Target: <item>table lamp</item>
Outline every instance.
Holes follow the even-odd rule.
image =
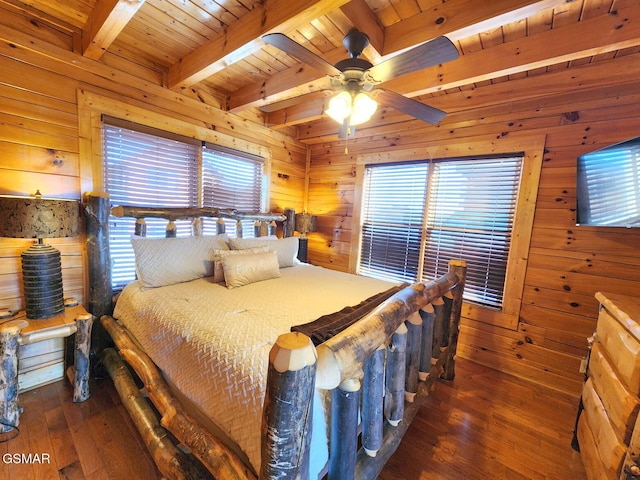
[[[316,232],[316,223],[317,217],[306,213],[295,214],[295,230],[300,232],[299,241],[298,259],[303,262],[307,262],[308,239],[306,233]]]
[[[60,252],[51,246],[43,243],[43,238],[56,238],[77,236],[79,232],[79,204],[76,200],[53,199],[44,199],[38,190],[34,197],[0,196],[0,237],[23,238],[32,238],[38,241],[21,254],[23,283],[26,315],[28,319],[35,319],[52,317],[64,311],[64,302]]]

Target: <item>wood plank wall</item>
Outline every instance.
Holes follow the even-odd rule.
[[[288,207],[302,211],[308,148],[290,136],[267,129],[249,119],[221,112],[216,98],[207,92],[191,91],[176,93],[162,87],[164,79],[153,69],[116,60],[99,63],[78,55],[79,32],[56,26],[46,18],[22,14],[18,9],[3,3],[0,7],[0,194],[32,195],[39,188],[45,197],[58,197],[78,199],[88,190],[86,177],[81,179],[81,164],[89,161],[80,154],[78,91],[94,94],[148,110],[150,119],[162,123],[174,119],[192,124],[199,129],[206,128],[213,133],[251,142],[269,150],[271,159],[270,194],[270,209],[280,211]],[[19,309],[23,306],[19,254],[29,246],[30,240],[0,238],[0,308]],[[49,243],[61,250],[65,296],[74,296],[82,302],[85,298],[86,265],[84,261],[82,237],[66,239],[52,239]]]
[[[361,127],[358,137],[348,141],[349,154],[345,156],[345,142],[325,142],[327,123],[310,126],[300,137],[311,144],[308,211],[318,215],[319,232],[310,234],[309,259],[316,264],[346,271],[354,264],[352,239],[358,226],[352,221],[360,192],[356,182],[358,158],[375,154],[393,160],[398,151],[456,141],[461,144],[485,137],[488,150],[501,139],[527,135],[545,137],[545,147],[521,307],[517,324],[514,328],[505,328],[484,320],[481,309],[466,309],[467,316],[463,321],[458,352],[461,356],[575,395],[580,391],[582,376],[578,371],[580,360],[587,352],[587,339],[593,332],[598,309],[594,293],[602,289],[640,297],[640,229],[575,227],[575,193],[576,159],[580,154],[640,135],[640,56],[637,49],[617,58],[606,56],[584,66],[491,84],[438,97],[438,107],[450,113],[438,127],[430,127],[415,121],[404,121],[394,112],[383,109],[378,115],[388,123],[393,119],[399,122],[376,128]]]
[[[319,232],[310,235],[310,261],[319,265],[346,271],[353,264],[352,245],[354,203],[359,193],[356,182],[358,156],[379,152],[393,156],[394,151],[445,141],[523,135],[545,136],[546,142],[518,326],[510,329],[484,321],[481,309],[467,308],[461,334],[459,355],[576,395],[582,380],[577,368],[595,324],[598,304],[592,296],[598,289],[640,295],[640,232],[636,230],[575,227],[575,159],[581,153],[640,135],[640,54],[632,52],[618,58],[606,58],[570,71],[559,70],[540,77],[522,78],[449,94],[437,105],[450,113],[439,127],[426,127],[383,108],[377,115],[385,126],[361,131],[368,133],[349,142],[350,155],[344,155],[344,142],[323,141],[323,126],[312,125],[300,132],[301,141],[310,143],[309,174],[306,178],[306,146],[292,137],[263,128],[249,119],[220,112],[218,100],[207,91],[173,92],[162,88],[164,77],[150,66],[130,64],[110,53],[102,64],[79,56],[79,32],[48,23],[46,18],[23,14],[6,2],[0,5],[0,194],[32,194],[39,187],[44,195],[79,199],[82,193],[77,91],[83,90],[148,110],[160,121],[173,118],[264,146],[271,151],[270,204],[274,212],[290,207],[319,215]],[[22,307],[19,253],[30,244],[26,240],[0,239],[0,307],[15,309]],[[82,237],[50,241],[62,251],[65,295],[85,299],[85,271]]]

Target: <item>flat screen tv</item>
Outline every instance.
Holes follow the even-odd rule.
[[[633,139],[582,155],[578,157],[577,174],[577,225],[623,227],[640,227],[640,136]]]

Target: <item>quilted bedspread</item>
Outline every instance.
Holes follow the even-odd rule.
[[[343,273],[305,264],[281,269],[279,278],[259,282],[233,289],[212,282],[210,277],[153,289],[142,289],[139,282],[133,282],[124,289],[118,301],[114,314],[131,332],[167,378],[187,399],[195,405],[240,448],[256,471],[260,469],[260,427],[268,364],[268,353],[278,335],[289,331],[291,326],[311,321],[319,317],[358,303],[364,299],[391,286],[388,282]]]

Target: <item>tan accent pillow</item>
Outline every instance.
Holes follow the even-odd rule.
[[[213,250],[213,281],[216,283],[220,283],[225,281],[222,260],[228,256],[236,256],[249,255],[259,253],[264,253],[270,251],[266,245],[261,247],[257,247],[240,250]]]
[[[280,268],[292,267],[298,263],[297,259],[299,244],[299,237],[287,237],[282,239],[261,237],[245,239],[231,238],[228,243],[232,250],[240,250],[264,245],[268,246],[269,250],[277,253],[279,265]]]
[[[230,289],[269,279],[280,277],[277,254],[269,251],[270,252],[257,253],[246,255],[236,255],[226,256],[222,261],[226,286]]]
[[[134,250],[137,275],[144,288],[152,288],[184,282],[213,275],[212,250],[229,249],[227,243],[229,239],[225,233],[220,235],[170,238],[155,238],[133,237],[131,241]]]

